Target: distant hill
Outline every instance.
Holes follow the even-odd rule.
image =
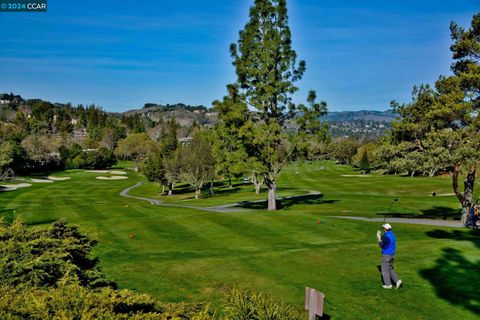
[[[387,134],[387,132],[391,127],[391,122],[398,116],[390,111],[380,111],[362,110],[360,111],[329,112],[326,116],[321,117],[321,121],[329,124],[330,132],[334,138],[339,137],[352,137],[360,139],[376,139]]]
[[[138,115],[151,121],[156,122],[167,122],[172,116],[181,126],[190,127],[195,122],[200,125],[205,126],[213,126],[217,120],[217,115],[212,109],[208,109],[202,105],[187,105],[182,103],[159,105],[161,104],[147,103],[140,109],[134,109],[127,111],[121,114],[127,116]]]
[[[211,127],[218,121],[217,114],[212,108],[208,108],[202,105],[187,105],[182,103],[166,104],[146,103],[143,107],[119,113],[106,112],[101,109],[97,110],[105,116],[120,118],[132,130],[130,123],[142,122],[145,129],[153,128],[168,121],[172,117],[184,128],[191,127],[194,122],[202,126]],[[329,124],[330,132],[333,137],[352,137],[360,139],[376,139],[385,135],[391,126],[391,122],[395,119],[396,115],[390,111],[383,111],[362,110],[355,111],[330,112],[319,120]],[[63,117],[68,113],[68,119],[84,119],[80,122],[86,122],[86,114],[93,106],[82,106],[74,107],[69,104],[52,103],[38,99],[30,99],[24,100],[21,96],[10,93],[0,93],[0,121],[13,121],[17,110],[23,110],[26,114],[35,113],[38,117],[46,119],[55,115]]]
[[[341,122],[343,121],[348,122],[352,122],[360,120],[390,123],[396,116],[391,110],[385,111],[380,111],[362,110],[360,111],[351,111],[333,112],[329,112],[326,116],[322,117],[322,121],[329,122]]]
[[[359,111],[330,112],[326,115],[321,117],[321,121],[329,124],[330,128],[330,132],[334,138],[339,137],[352,137],[360,139],[376,139],[385,135],[390,128],[390,123],[394,120],[395,116],[391,111],[380,111],[363,110]],[[130,116],[136,114],[140,116],[156,123],[160,121],[165,122],[171,117],[175,117],[176,121],[182,126],[187,127],[191,126],[194,121],[203,126],[213,126],[217,121],[217,115],[214,111],[203,106],[192,106],[179,103],[171,105],[159,105],[151,103],[147,103],[143,108],[139,109],[130,110],[122,114]]]

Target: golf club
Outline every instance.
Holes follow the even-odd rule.
[[[384,219],[381,226],[380,226],[379,230],[382,230],[383,229],[383,225],[386,223],[387,215],[391,209],[394,203],[398,202],[399,200],[399,198],[394,198],[391,203],[387,210],[387,211],[384,216]]]

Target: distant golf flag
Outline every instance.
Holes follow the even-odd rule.
[[[384,218],[382,225],[386,222],[387,216],[387,214],[389,214],[392,207],[394,203],[399,201],[399,198],[394,198],[391,203],[389,207],[388,208],[387,212],[386,213],[385,211]]]

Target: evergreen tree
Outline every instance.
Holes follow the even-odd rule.
[[[477,166],[480,156],[480,14],[475,14],[472,20],[471,27],[467,30],[452,22],[450,27],[453,43],[450,48],[453,54],[452,75],[447,77],[442,75],[435,83],[435,89],[425,85],[414,87],[412,103],[402,105],[393,102],[393,110],[402,117],[393,124],[390,139],[385,148],[392,149],[389,145],[399,147],[400,151],[392,158],[396,162],[410,167],[410,171],[421,170],[432,173],[442,169],[449,171],[452,177],[452,184],[453,190],[462,206],[463,212],[462,219],[465,223],[466,214],[473,205],[473,193]],[[466,173],[463,193],[459,189],[458,183],[459,175],[463,169]]]
[[[160,149],[157,145],[149,154],[144,163],[142,167],[142,172],[146,177],[148,181],[152,182],[156,182],[160,185],[161,184],[164,186],[166,183],[166,176],[165,167],[162,154]]]
[[[370,166],[369,161],[368,154],[366,150],[363,150],[361,158],[359,163],[359,167],[364,173],[370,170]]]
[[[13,144],[8,141],[5,141],[0,143],[0,180],[7,176],[7,171],[8,173],[11,164],[13,163],[14,159],[14,149]]]
[[[286,164],[296,145],[289,142],[286,127],[289,121],[295,117],[300,108],[292,102],[292,95],[299,89],[293,85],[296,81],[300,80],[305,70],[305,61],[296,62],[297,56],[295,51],[292,47],[291,34],[288,24],[287,7],[285,0],[255,0],[254,4],[250,9],[250,18],[244,29],[240,31],[238,43],[231,45],[230,50],[237,77],[237,82],[235,86],[239,88],[239,95],[246,105],[256,111],[254,118],[255,126],[248,124],[248,130],[242,130],[247,137],[248,147],[248,153],[258,161],[264,170],[263,174],[265,183],[268,188],[268,210],[276,210],[276,180],[282,168]]]
[[[164,178],[163,183],[168,185],[168,195],[172,195],[174,189],[175,183],[179,176],[180,166],[176,158],[178,146],[177,129],[178,131],[179,126],[174,117],[171,117],[167,123],[167,129],[166,133],[163,137],[160,142],[161,144],[160,149],[161,155],[162,165],[164,169]]]
[[[212,149],[213,154],[216,160],[216,168],[217,174],[227,179],[230,188],[232,188],[231,179],[239,176],[247,171],[247,166],[245,160],[248,156],[244,143],[244,136],[241,130],[250,119],[247,106],[240,98],[238,94],[238,88],[233,85],[227,86],[229,95],[224,97],[223,101],[214,101],[213,105],[218,114],[219,121],[216,125],[212,139],[213,140]]]
[[[162,137],[161,141],[161,145],[162,153],[164,153],[166,157],[171,157],[177,148],[178,144],[177,131],[179,127],[178,123],[176,121],[175,117],[172,116],[168,121],[167,124],[167,130],[166,134]]]

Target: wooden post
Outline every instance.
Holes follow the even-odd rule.
[[[306,286],[305,297],[305,307],[304,305],[305,310],[309,310],[310,293],[311,288],[307,287]]]
[[[312,288],[306,287],[305,298],[305,310],[309,310],[308,320],[316,320],[317,315],[318,316],[322,317],[323,315],[323,308],[325,295],[323,293]]]

